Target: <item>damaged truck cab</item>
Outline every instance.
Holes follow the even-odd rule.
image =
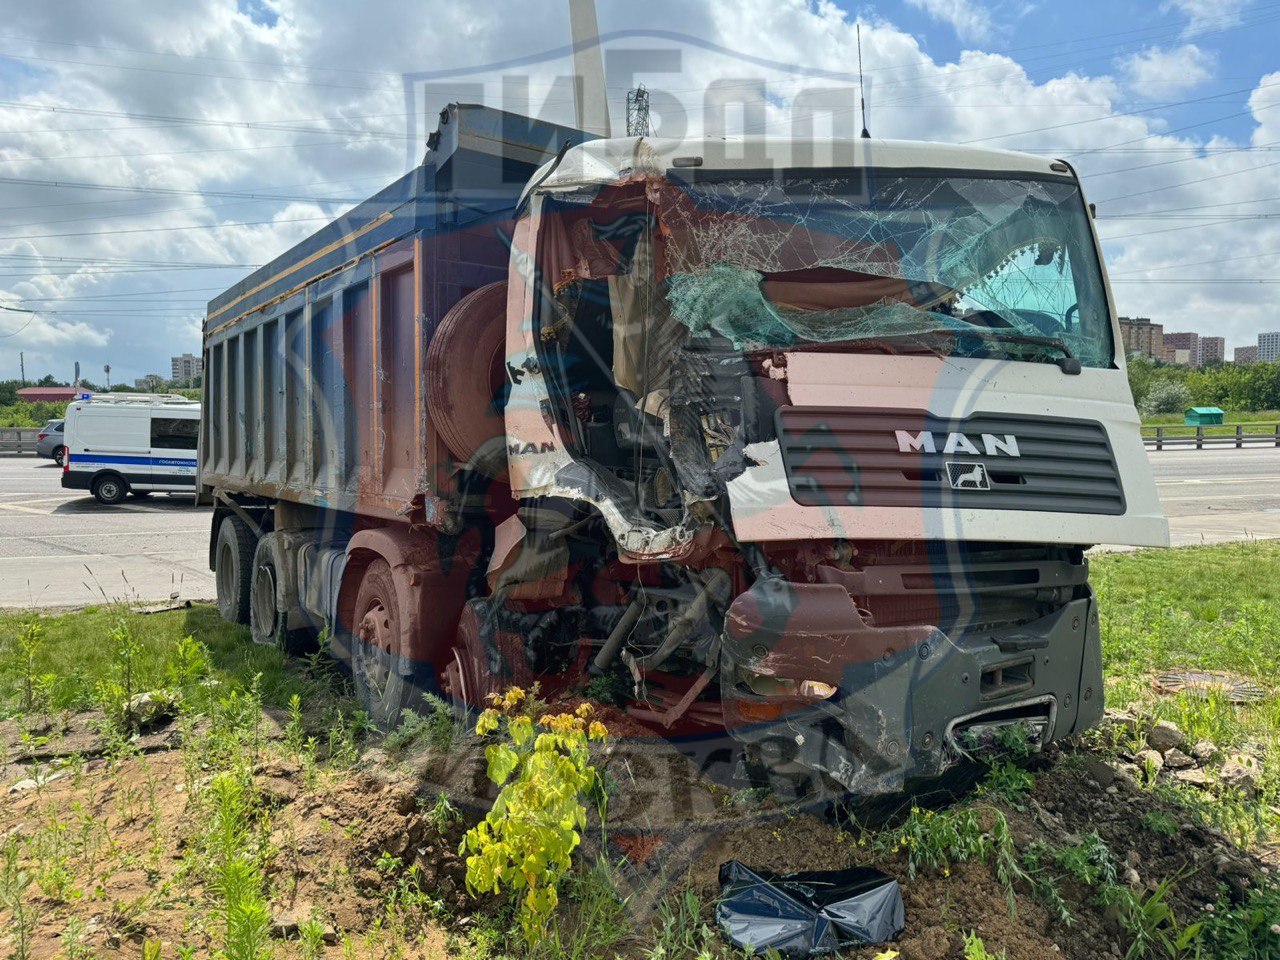
[[[282,419],[259,438],[285,451],[284,475],[252,478],[254,456],[235,457],[228,403],[207,395],[201,485],[217,502],[210,552],[226,614],[243,609],[264,624],[254,635],[281,643],[300,626],[326,624],[376,719],[391,724],[431,686],[470,706],[513,684],[573,695],[610,689],[635,721],[668,736],[730,737],[752,773],[866,795],[896,791],[1010,735],[1041,745],[1096,723],[1103,707],[1098,611],[1085,552],[1093,544],[1164,545],[1168,535],[1142,445],[1097,237],[1076,176],[1066,163],[1026,155],[924,143],[624,138],[593,140],[542,129],[542,155],[524,138],[525,176],[503,203],[458,202],[462,156],[428,153],[403,231],[317,275],[302,274],[206,330],[206,393],[236,389],[250,349],[282,372],[268,384],[257,372],[255,411]],[[322,367],[330,336],[308,325],[344,273],[379,298],[337,325],[340,372]],[[296,308],[301,355],[283,331],[232,351],[221,340]],[[316,469],[317,420],[344,390],[335,452]],[[458,145],[494,111],[451,107],[442,130]],[[287,392],[293,375],[311,413],[298,425],[269,394]],[[307,434],[296,478],[288,465],[290,429]],[[308,263],[303,247],[264,270]],[[439,294],[464,262],[473,279]],[[388,287],[383,275],[408,265],[412,276]],[[406,446],[401,474],[385,451]]]

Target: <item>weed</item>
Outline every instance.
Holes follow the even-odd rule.
[[[1198,922],[1180,930],[1175,916],[1167,901],[1168,895],[1178,877],[1166,878],[1145,897],[1141,897],[1128,887],[1104,886],[1099,895],[1103,904],[1115,909],[1120,923],[1131,938],[1124,960],[1141,960],[1152,955],[1157,948],[1163,956],[1178,958],[1186,955],[1201,933],[1202,927]]]
[[[530,699],[524,691],[513,687],[480,716],[475,731],[481,736],[499,733],[502,739],[486,747],[489,778],[501,787],[493,807],[482,821],[466,834],[461,848],[468,855],[466,883],[470,891],[520,893],[519,916],[523,934],[530,946],[543,936],[559,902],[558,888],[572,866],[572,856],[586,823],[588,799],[598,805],[602,816],[605,798],[598,772],[590,760],[589,740],[603,741],[608,731],[597,721],[590,721],[591,706],[583,703],[574,714],[541,714],[536,722],[543,732],[536,732]]]
[[[284,738],[286,748],[290,755],[296,759],[302,759],[306,756],[307,748],[307,740],[304,721],[301,696],[295,693],[291,696],[287,706],[288,714],[288,719],[284,728]]]
[[[963,956],[964,960],[1006,960],[1006,955],[1003,950],[998,953],[993,953],[988,950],[983,941],[973,930],[964,934],[964,951]]]
[[[1177,835],[1179,828],[1178,822],[1168,814],[1161,811],[1152,810],[1144,815],[1142,821],[1143,827],[1150,832],[1167,837]]]
[[[438,752],[445,752],[459,740],[460,729],[455,711],[447,702],[432,694],[425,694],[427,712],[421,713],[405,710],[402,714],[400,724],[384,738],[384,748],[393,755],[401,754],[414,744],[421,742]]]
[[[680,893],[669,897],[660,902],[657,909],[657,920],[654,930],[654,944],[648,951],[647,960],[681,960],[686,957],[697,957],[703,955],[716,940],[715,932],[705,919],[704,905],[695,891],[690,887]]]
[[[566,899],[570,906],[567,917],[561,915],[552,929],[552,934],[545,943],[544,949],[558,960],[583,960],[614,955],[615,949],[628,935],[630,930],[624,902],[617,896],[612,866],[603,859],[590,868],[571,874],[566,883]]]
[[[16,837],[11,837],[0,850],[0,908],[9,913],[11,936],[13,947],[12,960],[29,960],[31,943],[37,920],[33,907],[27,900],[26,893],[33,879],[21,866],[21,845]]]
[[[95,960],[97,953],[87,941],[87,931],[85,921],[78,917],[71,917],[59,937],[66,960]]]
[[[434,827],[442,834],[446,832],[450,826],[461,821],[462,816],[450,799],[446,791],[441,791],[437,796],[434,802],[427,811],[427,817]]]
[[[1117,873],[1114,860],[1105,842],[1096,832],[1085,835],[1079,844],[1058,849],[1053,856],[1055,863],[1076,881],[1088,887],[1113,886],[1117,884]]]
[[[980,788],[981,792],[1002,799],[1020,811],[1023,807],[1021,801],[1035,786],[1035,776],[1011,760],[1006,760],[993,766]]]
[[[326,931],[324,924],[315,917],[311,917],[299,924],[298,930],[300,945],[301,960],[320,960],[323,954]]]
[[[587,699],[600,703],[613,706],[621,706],[625,704],[628,693],[627,681],[617,674],[604,674],[593,678],[587,685],[584,692]]]
[[[18,639],[18,648],[22,658],[22,693],[21,706],[24,711],[29,711],[34,708],[36,701],[37,656],[44,644],[45,630],[38,614],[33,614],[23,623]]]
[[[1274,881],[1269,880],[1249,890],[1242,904],[1225,897],[1199,919],[1200,935],[1197,945],[1205,957],[1230,957],[1234,960],[1271,960],[1276,956],[1280,935],[1277,923],[1280,918],[1280,891]]]

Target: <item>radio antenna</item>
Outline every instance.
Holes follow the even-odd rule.
[[[861,138],[870,138],[870,134],[867,127],[866,116],[865,91],[863,75],[860,22],[856,24],[857,30],[857,46],[860,102],[862,121]]]

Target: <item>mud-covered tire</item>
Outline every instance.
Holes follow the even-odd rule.
[[[505,637],[506,643],[495,640],[492,650],[485,642],[484,626],[489,600],[471,600],[463,609],[454,647],[441,672],[443,691],[460,713],[489,707],[491,695],[501,694],[514,685],[526,689],[541,678],[527,664],[517,648],[518,640],[510,636]]]
[[[350,666],[357,696],[371,721],[382,730],[392,730],[398,725],[405,710],[417,710],[421,702],[421,694],[414,676],[413,664],[405,659],[401,651],[401,607],[391,569],[385,560],[378,558],[363,569],[352,610]]]
[[[244,624],[249,623],[251,574],[255,548],[255,538],[245,523],[236,516],[226,516],[219,525],[214,553],[214,567],[217,607],[224,620]]]
[[[113,474],[106,474],[95,479],[92,484],[91,491],[94,497],[100,502],[106,505],[116,505],[122,502],[129,493],[129,485],[123,478]]]
[[[501,280],[471,292],[456,303],[444,316],[434,332],[427,352],[425,377],[428,409],[444,444],[457,460],[487,474],[497,465],[505,469],[505,456],[499,460],[486,456],[472,460],[496,438],[505,437],[505,425],[498,400],[505,385],[505,350],[507,283]]]

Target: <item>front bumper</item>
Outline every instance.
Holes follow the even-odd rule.
[[[911,779],[936,777],[976,750],[991,745],[1001,731],[1017,731],[1037,746],[1089,727],[1102,718],[1103,696],[1097,602],[1091,588],[1040,620],[994,630],[976,630],[952,637],[931,626],[875,628],[865,622],[845,590],[834,584],[797,584],[763,579],[734,602],[727,617],[723,656],[722,695],[727,727],[757,766],[792,780],[812,779],[805,792],[821,791],[827,778],[853,794],[872,795],[902,791]],[[755,689],[813,680],[836,688],[828,699],[759,695]]]

